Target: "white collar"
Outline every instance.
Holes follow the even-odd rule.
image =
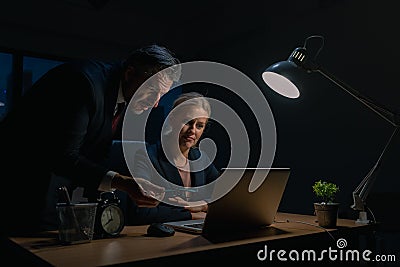
[[[117,104],[126,102],[123,95],[121,83],[120,83],[117,99]]]

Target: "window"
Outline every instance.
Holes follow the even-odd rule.
[[[36,57],[26,56],[17,51],[11,52],[4,50],[0,54],[0,121],[4,119],[5,115],[9,112],[12,107],[20,98],[32,85],[35,82],[50,69],[64,62],[62,61]]]
[[[11,85],[12,61],[12,54],[8,53],[0,53],[0,120],[4,117],[7,112],[9,97],[9,95],[11,91],[12,83]]]
[[[23,94],[31,87],[34,82],[35,82],[44,74],[49,70],[54,67],[64,62],[60,61],[59,61],[33,57],[24,56],[23,59]]]

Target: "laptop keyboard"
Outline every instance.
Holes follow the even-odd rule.
[[[195,228],[202,229],[204,225],[204,223],[192,223],[190,224],[186,224],[183,226],[192,227],[190,228]]]

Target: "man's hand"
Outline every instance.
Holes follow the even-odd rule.
[[[163,198],[165,194],[165,189],[150,182],[145,179],[141,178],[134,178],[127,176],[116,174],[112,181],[112,187],[117,189],[123,191],[127,192],[130,198],[140,207],[156,207]]]

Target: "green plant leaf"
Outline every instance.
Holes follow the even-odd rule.
[[[337,192],[339,191],[339,187],[335,184],[330,182],[319,180],[317,181],[316,181],[312,187],[313,191],[320,200],[321,198],[322,202],[330,203],[329,202],[334,202]]]

